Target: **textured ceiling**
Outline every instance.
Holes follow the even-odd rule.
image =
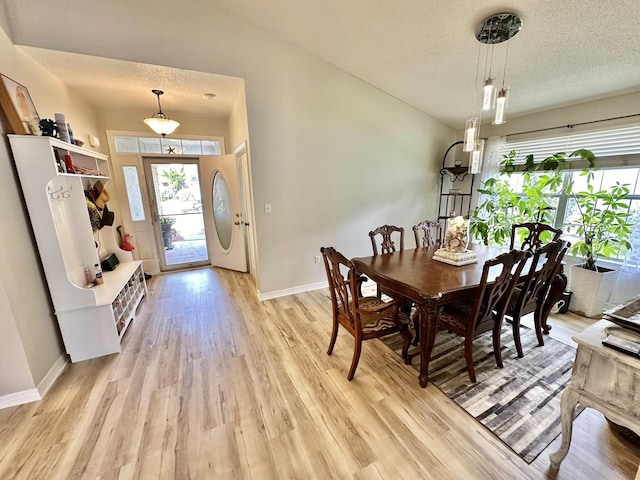
[[[183,16],[171,17],[171,31],[187,35],[200,25],[198,18],[220,8],[342,69],[455,128],[461,128],[473,109],[474,87],[478,57],[484,55],[475,39],[475,29],[484,18],[498,12],[511,11],[520,15],[523,21],[522,31],[509,42],[493,47],[494,68],[500,81],[503,59],[508,45],[507,83],[511,88],[508,114],[512,116],[640,90],[640,1],[564,0],[497,1],[457,0],[348,0],[191,0],[183,3]],[[217,114],[229,105],[226,96],[237,92],[237,85],[226,77],[81,56],[27,49],[27,52],[84,95],[96,99],[109,99],[110,105],[122,98],[128,105],[137,100],[153,107],[150,88],[161,88],[167,92],[162,101],[167,111],[190,110],[203,114]],[[42,1],[5,0],[9,21],[18,43],[45,47],[42,31],[51,13]],[[176,7],[165,0],[118,3],[108,15],[137,15],[138,27],[143,31],[166,20],[167,10]],[[58,0],[55,9],[77,16],[107,7],[93,0]],[[132,22],[110,23],[109,27],[116,34],[135,36],[135,32],[123,32]],[[148,68],[165,80],[166,85],[148,84]],[[208,105],[201,98],[204,92],[218,93],[216,100]],[[158,58],[154,45],[148,44],[149,58]],[[101,78],[100,87],[96,86],[96,74]],[[74,51],[82,51],[82,45],[75,45]],[[83,75],[89,67],[95,74]]]
[[[29,55],[59,78],[89,103],[98,107],[148,110],[150,116],[157,111],[157,98],[150,90],[157,89],[164,91],[161,100],[162,110],[171,118],[180,113],[187,113],[215,117],[227,117],[235,99],[242,89],[242,79],[220,75],[124,61],[31,47],[20,47]],[[204,94],[215,94],[214,98],[204,98]]]

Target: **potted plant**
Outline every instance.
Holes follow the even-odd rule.
[[[478,191],[489,197],[475,209],[472,216],[471,232],[486,244],[504,245],[511,234],[511,224],[538,221],[551,224],[550,212],[555,208],[552,202],[553,195],[563,191],[574,202],[565,234],[578,236],[571,248],[571,254],[584,258],[583,262],[571,268],[569,289],[573,291],[571,310],[589,317],[600,315],[616,279],[616,271],[597,266],[597,258],[614,256],[620,247],[630,249],[629,239],[632,228],[629,219],[627,196],[629,192],[628,186],[619,183],[609,190],[597,190],[592,186],[596,157],[590,150],[579,149],[568,155],[564,152],[558,152],[536,163],[532,155],[525,157],[522,168],[524,172],[521,193],[517,194],[511,189],[508,180],[488,179]],[[580,159],[588,162],[580,174],[586,181],[586,187],[578,192],[573,182],[563,187],[563,170],[568,159]],[[517,153],[513,151],[503,157],[502,164],[503,171],[512,172],[516,170]]]
[[[176,220],[174,217],[160,216],[160,222],[163,244],[165,249],[170,250],[174,248],[173,243],[173,236],[172,227]]]
[[[628,185],[617,182],[609,189],[596,190],[592,183],[594,178],[593,163],[595,159],[592,152],[585,150],[580,150],[571,154],[589,161],[589,168],[584,169],[581,175],[586,177],[586,188],[580,191],[574,191],[574,182],[567,186],[567,191],[576,203],[569,222],[566,233],[573,234],[580,238],[571,246],[571,253],[584,258],[584,262],[571,267],[569,288],[573,293],[572,310],[588,317],[600,316],[616,282],[617,271],[597,265],[598,258],[615,256],[620,249],[627,250],[632,249],[629,240],[633,227],[629,221],[629,203],[626,199],[630,191]]]

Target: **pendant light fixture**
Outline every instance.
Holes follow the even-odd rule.
[[[144,121],[154,132],[163,136],[173,133],[180,123],[174,120],[169,119],[162,111],[160,101],[160,95],[164,94],[164,92],[154,88],[152,91],[157,97],[158,105],[158,113],[153,114],[152,116],[144,119]]]
[[[481,167],[484,142],[480,137],[480,128],[483,112],[488,112],[495,109],[494,116],[492,120],[492,124],[501,124],[505,122],[505,112],[507,104],[509,89],[505,84],[506,71],[508,55],[508,43],[506,49],[501,87],[497,94],[494,85],[495,79],[491,77],[492,73],[494,50],[494,45],[505,42],[515,36],[522,27],[522,20],[514,13],[499,13],[486,18],[479,26],[476,33],[476,38],[480,43],[480,50],[483,45],[487,45],[484,60],[484,76],[482,82],[482,100],[479,111],[479,116],[475,115],[476,94],[479,84],[481,51],[478,52],[478,57],[474,93],[474,103],[473,116],[466,120],[463,148],[464,152],[471,152],[469,164],[471,173],[479,173]]]

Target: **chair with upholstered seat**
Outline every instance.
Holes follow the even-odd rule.
[[[475,383],[476,379],[473,361],[473,339],[482,334],[491,330],[493,338],[494,355],[499,369],[503,366],[500,344],[500,337],[502,321],[506,307],[528,257],[532,253],[519,250],[512,250],[485,262],[483,269],[480,283],[475,294],[453,303],[443,305],[438,311],[438,326],[456,334],[464,337],[464,354],[467,368],[471,381]]]
[[[397,251],[404,251],[404,228],[391,225],[384,225],[369,232],[369,236],[372,244],[373,255],[393,253]],[[377,297],[381,299],[383,294],[391,298],[397,298],[397,294],[377,284]],[[410,315],[412,308],[412,302],[408,300],[404,299],[402,309],[405,314]],[[416,336],[414,344],[417,344],[418,336],[417,320],[415,321],[416,329],[415,327]],[[379,251],[377,242],[380,242],[380,249]]]
[[[531,264],[524,276],[524,281],[515,288],[504,314],[510,318],[518,358],[523,358],[523,353],[520,336],[520,322],[522,317],[530,313],[534,313],[534,325],[539,346],[544,346],[542,331],[542,310],[547,296],[550,290],[554,277],[558,272],[565,254],[571,244],[567,241],[557,240],[545,244],[534,250]],[[545,260],[542,266],[538,265],[541,259]]]
[[[509,249],[518,248],[515,244],[519,244],[521,250],[534,250],[546,243],[560,239],[563,231],[546,224],[538,222],[527,222],[529,223],[516,224],[512,225],[512,229]]]
[[[403,338],[402,356],[406,364],[412,363],[408,351],[412,337],[409,327],[410,320],[408,316],[401,311],[402,301],[396,300],[385,302],[375,296],[359,297],[359,281],[360,275],[356,270],[353,263],[332,247],[322,247],[321,252],[323,257],[331,295],[333,319],[333,328],[327,353],[331,356],[336,341],[340,324],[355,338],[354,352],[350,369],[347,376],[348,380],[352,380],[359,362],[363,341],[400,332]]]
[[[425,247],[430,247],[439,246],[442,241],[442,224],[439,222],[426,220],[412,227],[414,234],[416,248]]]

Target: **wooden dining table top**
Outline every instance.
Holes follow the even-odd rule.
[[[477,254],[477,263],[460,266],[456,266],[442,262],[433,258],[434,253],[438,247],[407,249],[388,254],[352,258],[357,270],[378,282],[384,283],[385,287],[390,287],[398,293],[420,303],[431,300],[455,300],[471,293],[480,283],[484,263],[506,251],[501,248],[470,244],[468,248]]]

